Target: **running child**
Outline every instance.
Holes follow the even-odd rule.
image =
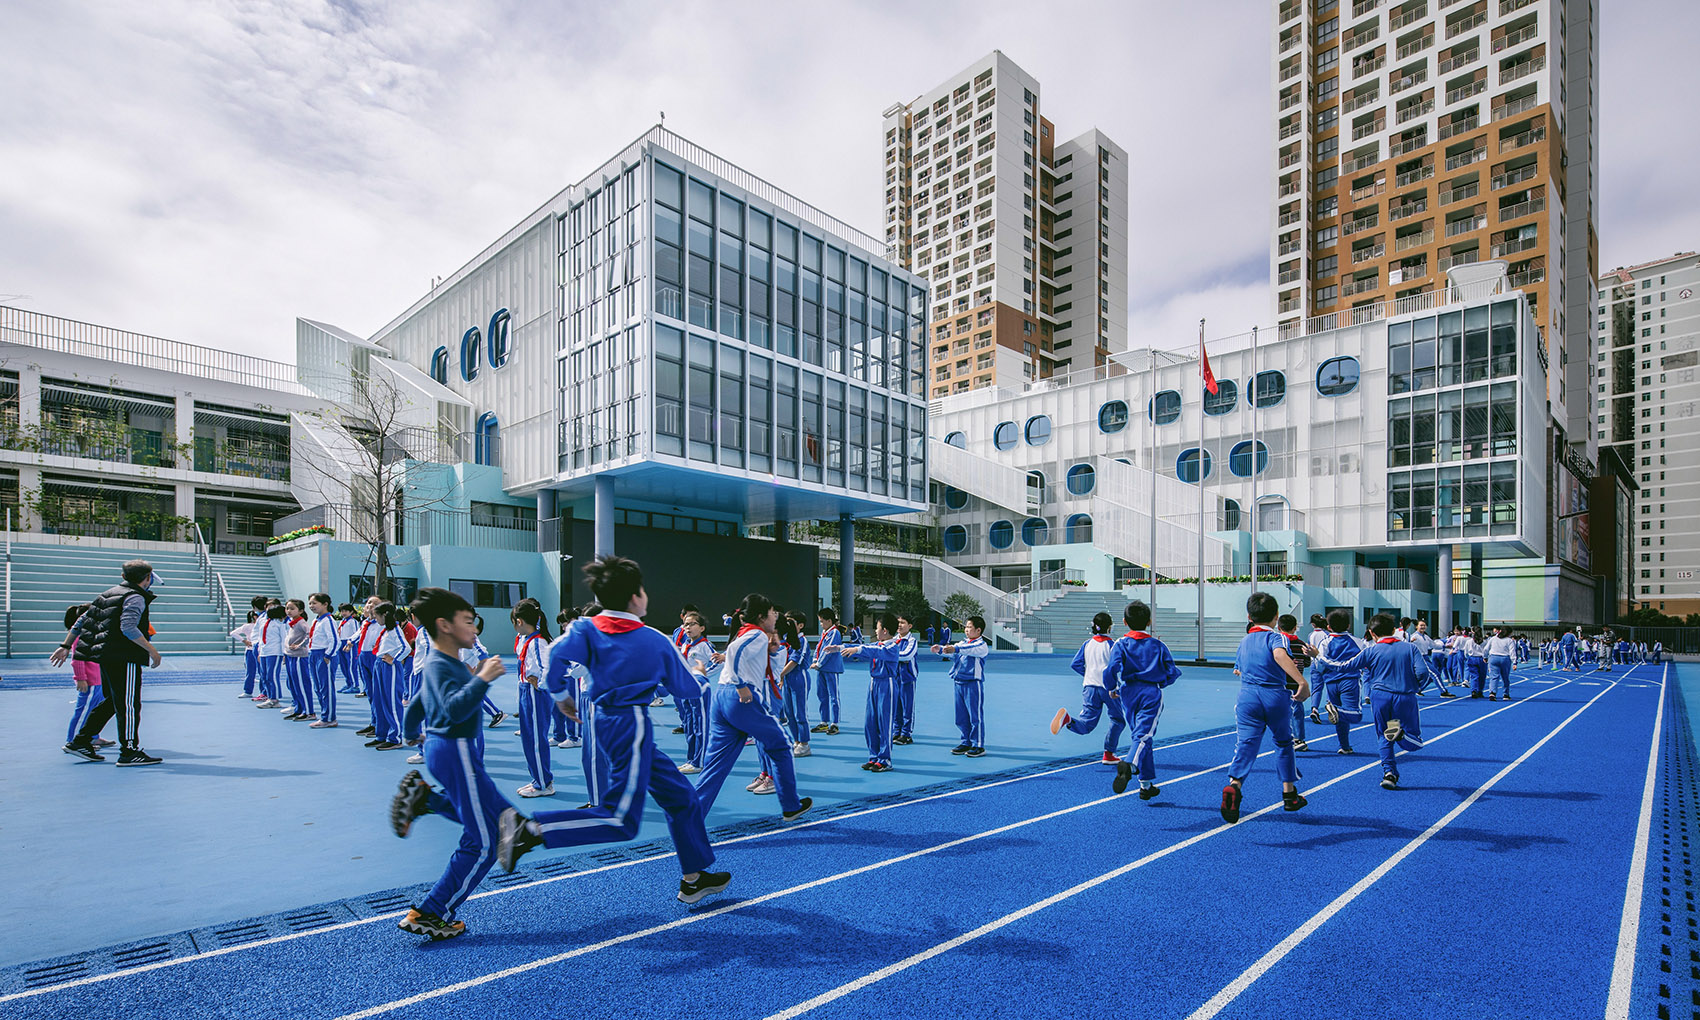
[[[595,716],[594,731],[610,762],[609,784],[598,805],[578,810],[540,812],[530,820],[511,807],[501,814],[497,860],[510,873],[524,854],[541,845],[555,848],[631,840],[642,822],[645,795],[653,796],[666,813],[682,873],[677,899],[691,905],[728,887],[731,873],[706,871],[714,861],[696,791],[655,743],[648,708],[657,690],[686,695],[699,688],[665,634],[641,624],[649,602],[638,563],[621,557],[604,555],[586,566],[583,573],[601,605],[618,607],[575,622],[555,654],[584,665],[589,675],[578,703],[552,688],[559,710],[576,716],[580,702]]]
[[[685,763],[678,767],[681,774],[695,774],[701,772],[705,762],[709,731],[708,720],[708,699],[713,689],[711,682],[720,667],[715,661],[715,650],[706,636],[706,621],[699,612],[693,611],[686,615],[683,625],[683,645],[679,648],[688,670],[701,686],[701,695],[697,697],[677,697],[676,702],[680,707],[687,747]]]
[[[1394,621],[1388,614],[1376,614],[1371,621],[1371,631],[1376,641],[1342,665],[1346,669],[1367,669],[1372,677],[1372,708],[1375,724],[1381,735],[1380,753],[1384,774],[1381,784],[1383,789],[1395,790],[1399,783],[1396,747],[1414,751],[1422,748],[1420,714],[1416,698],[1419,681],[1427,669],[1421,654],[1407,642],[1399,641],[1394,635]]]
[[[836,612],[828,606],[817,611],[820,628],[820,637],[817,643],[815,661],[817,695],[821,722],[812,728],[811,733],[837,734],[840,716],[839,685],[843,669],[842,653],[835,651],[828,651],[828,647],[838,647],[844,643],[844,636],[839,626]]]
[[[1338,741],[1337,754],[1352,755],[1350,729],[1362,720],[1362,705],[1357,674],[1345,669],[1344,664],[1357,656],[1363,646],[1351,632],[1352,616],[1350,610],[1339,608],[1327,614],[1328,636],[1317,649],[1311,680],[1325,690],[1324,706],[1329,722],[1335,726]]]
[[[950,674],[954,686],[956,719],[961,741],[951,752],[968,757],[977,757],[985,755],[983,690],[985,675],[985,661],[989,653],[989,644],[983,639],[984,621],[980,616],[969,616],[965,622],[965,641],[931,646],[932,653],[952,655]]]
[[[1149,801],[1161,792],[1155,784],[1154,738],[1162,710],[1162,691],[1181,675],[1166,645],[1145,630],[1150,625],[1151,609],[1144,601],[1134,600],[1124,609],[1124,622],[1129,629],[1112,647],[1104,678],[1107,689],[1122,702],[1123,711],[1131,721],[1133,743],[1128,760],[1118,762],[1111,790],[1118,794],[1125,791],[1137,771],[1140,784],[1140,799]],[[1303,711],[1303,697],[1293,701],[1296,711]]]
[[[72,674],[77,696],[68,731],[67,744],[74,742],[79,731],[89,715],[103,700],[99,663],[78,655],[84,645],[80,634],[71,648]],[[64,626],[68,632],[88,608],[88,604],[76,604],[68,607],[64,615]],[[102,738],[92,742],[96,747],[113,745],[113,741]]]
[[[810,731],[807,720],[810,681],[809,660],[812,649],[805,633],[806,620],[801,613],[791,612],[786,614],[791,626],[787,630],[789,661],[782,682],[784,697],[784,709],[794,757],[811,756]]]
[[[1251,625],[1236,654],[1236,671],[1242,678],[1236,710],[1239,743],[1229,769],[1229,781],[1223,790],[1220,811],[1225,822],[1234,823],[1239,821],[1243,782],[1253,768],[1266,730],[1276,744],[1276,771],[1283,788],[1283,810],[1297,811],[1308,803],[1296,787],[1297,774],[1291,736],[1292,702],[1308,699],[1310,687],[1290,656],[1285,637],[1271,627],[1278,617],[1278,605],[1272,595],[1258,591],[1247,600],[1247,615]]]
[[[1120,697],[1107,688],[1104,677],[1114,643],[1108,634],[1114,622],[1108,612],[1097,612],[1093,618],[1091,635],[1078,651],[1070,667],[1083,677],[1081,715],[1072,717],[1064,707],[1058,709],[1050,724],[1051,734],[1056,735],[1064,728],[1083,736],[1092,733],[1102,716],[1108,716],[1110,723],[1104,742],[1101,764],[1118,765],[1122,760],[1116,752],[1122,735],[1126,728],[1126,721]]]
[[[1287,640],[1289,653],[1301,675],[1309,665],[1316,649],[1295,634],[1298,623],[1296,616],[1283,613],[1278,619],[1277,628]],[[1293,747],[1295,751],[1309,751],[1306,739],[1304,701],[1295,701],[1293,708]]]
[[[509,806],[485,771],[479,722],[481,702],[489,685],[505,671],[498,657],[485,658],[476,674],[468,670],[459,656],[476,642],[473,608],[460,595],[438,587],[421,588],[412,606],[421,628],[433,636],[420,692],[407,706],[404,726],[425,728],[424,757],[432,773],[443,785],[440,791],[427,784],[418,771],[407,772],[389,808],[392,827],[399,837],[406,837],[418,816],[435,813],[463,825],[462,837],[445,870],[430,892],[399,922],[399,928],[437,940],[463,935],[465,923],[455,919],[456,911],[494,865],[501,814]]]

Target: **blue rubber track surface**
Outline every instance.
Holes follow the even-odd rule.
[[[706,1017],[1087,1017],[1136,998],[1140,1016],[1267,1017],[1302,1009],[1321,1015],[1427,1017],[1598,1017],[1606,1014],[1651,750],[1686,758],[1662,770],[1651,803],[1691,801],[1693,742],[1675,671],[1646,666],[1610,674],[1520,674],[1513,702],[1423,699],[1424,748],[1401,759],[1402,789],[1384,792],[1368,726],[1352,735],[1358,755],[1336,756],[1333,735],[1311,727],[1311,751],[1299,755],[1307,808],[1283,812],[1269,748],[1247,780],[1243,819],[1230,827],[1217,814],[1232,735],[1191,736],[1157,751],[1160,796],[1112,795],[1108,769],[1076,762],[876,804],[845,804],[837,816],[719,841],[720,866],[735,874],[729,892],[689,910],[673,900],[677,861],[667,855],[584,868],[539,882],[484,889],[461,910],[470,934],[436,944],[396,931],[392,912],[294,935],[21,991],[8,973],[0,1008],[6,1017],[122,1016],[471,1017],[525,1010],[527,1015]],[[1632,968],[1631,1016],[1688,1015],[1687,985],[1672,988],[1670,898],[1692,910],[1692,878],[1667,878],[1661,867],[1691,868],[1687,848],[1654,826]]]

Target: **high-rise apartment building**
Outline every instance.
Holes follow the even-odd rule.
[[[1692,252],[1605,273],[1598,284],[1596,314],[1597,415],[1595,425],[1598,444],[1616,451],[1638,480],[1629,596],[1637,603],[1677,616],[1700,612],[1700,416],[1700,254]]]
[[[1507,261],[1511,285],[1525,290],[1554,355],[1549,387],[1555,423],[1578,453],[1592,461],[1595,440],[1589,306],[1596,272],[1597,0],[1277,0],[1276,73],[1276,194],[1272,257],[1277,317],[1287,334],[1346,323],[1375,312],[1379,303],[1424,293],[1444,284],[1448,268],[1490,258]]]
[[[931,369],[926,393],[933,398],[994,385],[1014,387],[1059,373],[1101,369],[1111,353],[1127,349],[1128,297],[1128,171],[1126,152],[1095,128],[1067,141],[1057,141],[1051,121],[1040,115],[1040,83],[1000,52],[994,51],[909,103],[896,103],[884,112],[885,221],[888,258],[930,281]]]

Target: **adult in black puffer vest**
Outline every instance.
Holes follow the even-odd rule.
[[[91,761],[104,761],[91,743],[108,721],[116,715],[120,745],[119,766],[157,765],[161,759],[146,754],[139,744],[140,691],[143,667],[158,667],[162,656],[149,640],[149,606],[156,596],[150,589],[159,581],[147,560],[132,560],[122,566],[122,583],[100,594],[70,629],[63,644],[49,656],[54,666],[64,663],[80,637],[79,654],[99,664],[105,700],[92,711],[74,738],[63,747],[68,754]]]

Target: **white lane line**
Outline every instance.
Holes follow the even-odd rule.
[[[601,950],[738,911],[780,898],[858,876],[973,842],[1126,798],[1127,793],[1104,797],[984,831],[758,896],[752,899],[732,902],[634,932],[423,992],[341,1016],[336,1020],[361,1020],[555,964]],[[1225,770],[1231,762],[1168,780],[1166,786]],[[1447,732],[1455,732],[1507,709],[1502,708]],[[1196,836],[1172,847],[1168,852],[1188,846],[1202,837]],[[1347,775],[1352,775],[1380,764],[1378,760]],[[1272,749],[1259,755],[1264,757],[1277,752]],[[1373,723],[1353,728],[1362,729],[1372,727]],[[1324,789],[1338,778],[1315,789]],[[1166,852],[1160,851],[1149,859],[1161,856]]]
[[[1578,717],[1613,688],[1608,685],[1550,731],[1526,751],[1469,794],[1464,800],[1327,905],[1265,954],[1189,1016],[1186,1020],[1211,1020],[1239,996],[1322,926],[1440,831],[1447,827],[1490,790],[1543,747]]]
[[[375,916],[267,938],[42,987],[0,996],[0,1003],[143,974],[162,969],[358,927],[381,921],[393,921],[402,917],[407,911],[396,911]],[[867,809],[833,817],[819,819],[722,841],[713,845],[721,847],[798,831],[820,825],[830,824],[1057,774],[1102,763],[1095,757],[1076,764]],[[676,859],[676,853],[668,852],[479,892],[468,898],[474,900],[586,877],[651,862]],[[1223,733],[1203,736],[1163,746],[1162,751],[1235,735],[1233,730]]]
[[[1238,825],[1225,823],[1214,828],[1146,855],[1141,858],[987,923],[977,928],[769,1016],[765,1020],[789,1020],[853,993],[1007,926],[1026,917],[1140,868],[1218,834],[1234,829]],[[1442,733],[1427,742],[1425,748],[1480,722],[1533,700],[1549,692],[1542,691],[1502,707]],[[1311,796],[1329,787],[1382,765],[1378,759],[1317,786],[1308,792]],[[1242,824],[1282,807],[1278,801],[1240,819]]]
[[[1620,930],[1605,1012],[1606,1020],[1627,1020],[1630,1013],[1630,998],[1638,940],[1659,754],[1670,667],[1666,663],[1659,687],[1661,693],[1650,747],[1643,794],[1620,926]]]

